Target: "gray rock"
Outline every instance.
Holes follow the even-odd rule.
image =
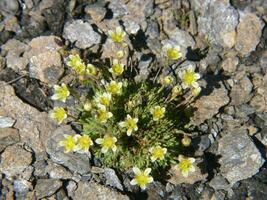
[[[19,9],[19,4],[17,0],[1,0],[0,3],[0,10],[4,11],[8,13],[15,14]]]
[[[252,13],[240,13],[240,22],[237,27],[237,40],[235,48],[242,56],[248,55],[251,51],[255,50],[256,47],[260,40],[262,33],[262,28],[264,27],[263,23],[257,15]]]
[[[21,146],[17,145],[13,145],[6,148],[4,152],[3,152],[1,156],[0,171],[4,174],[10,179],[12,179],[14,176],[21,175],[27,167],[31,164],[32,160],[32,154],[29,152],[23,149]]]
[[[14,128],[18,129],[21,141],[32,148],[36,153],[44,153],[44,145],[47,139],[51,134],[55,127],[48,119],[47,113],[38,111],[38,110],[25,103],[20,99],[16,95],[13,88],[9,85],[4,82],[0,82],[0,111],[1,115],[10,117],[16,120]]]
[[[17,129],[9,128],[1,128],[0,131],[0,152],[2,152],[6,147],[16,143],[20,141],[20,139],[19,134]]]
[[[239,62],[239,61],[238,57],[228,57],[230,58],[225,58],[227,59],[223,60],[222,65],[223,70],[227,73],[231,73],[230,74],[236,71],[237,66]]]
[[[106,185],[108,185],[116,188],[122,191],[123,191],[123,187],[120,180],[119,179],[116,174],[114,170],[110,168],[105,168],[104,175],[106,179]]]
[[[249,178],[257,173],[264,162],[264,159],[259,151],[256,147],[251,139],[248,135],[246,130],[242,129],[240,130],[232,130],[227,134],[222,137],[219,141],[218,146],[218,152],[221,156],[219,161],[220,165],[220,172],[232,185],[238,181]]]
[[[228,93],[226,89],[222,83],[218,83],[220,84],[220,87],[218,88],[214,88],[212,92],[212,93],[207,96],[200,96],[200,98],[196,100],[196,101],[192,106],[196,108],[197,110],[195,111],[193,116],[191,120],[192,120],[192,123],[198,125],[202,123],[206,120],[211,118],[216,114],[218,113],[220,108],[228,103],[230,99],[228,96]]]
[[[13,118],[5,116],[0,116],[0,128],[6,128],[11,127],[15,124],[15,120]]]
[[[240,76],[243,77],[239,80],[236,80],[239,81],[235,84],[231,90],[230,96],[231,98],[231,105],[233,105],[237,106],[247,102],[250,101],[252,94],[251,94],[253,87],[253,85],[250,80],[246,75],[241,74]],[[237,78],[239,79],[239,77]]]
[[[31,182],[27,181],[28,180],[18,179],[20,180],[15,180],[14,183],[14,190],[16,193],[17,198],[19,196],[25,196],[30,189],[32,189],[32,185]]]
[[[122,0],[114,0],[112,1],[111,1],[108,7],[112,10],[113,14],[113,17],[116,18],[120,18],[129,13],[127,7]]]
[[[59,141],[60,141],[64,138],[63,135],[66,134],[70,134],[74,133],[70,126],[61,126],[54,131],[52,135],[48,140],[46,146],[46,150],[47,152],[50,156],[52,160],[56,163],[64,166],[71,170],[71,171],[80,173],[81,174],[85,174],[89,172],[90,170],[90,161],[88,155],[84,154],[72,153],[64,153],[64,149],[58,145]]]
[[[140,29],[141,28],[137,21],[131,18],[133,17],[130,16],[126,18],[125,16],[124,20],[124,24],[123,24],[125,27],[126,32],[129,34],[137,34],[137,33]]]
[[[96,44],[99,44],[101,39],[100,35],[93,30],[92,26],[87,22],[82,21],[84,20],[77,20],[70,23],[65,24],[64,29],[63,36],[64,38],[69,40],[73,43],[79,48],[84,49],[91,47]]]
[[[87,5],[85,8],[85,13],[89,15],[90,15],[90,16],[94,22],[99,22],[104,19],[104,18],[106,14],[106,7],[105,9],[104,5],[100,5],[100,2],[99,4]]]
[[[2,49],[6,51],[7,52],[6,59],[6,63],[7,67],[12,69],[17,72],[18,72],[25,69],[28,63],[28,59],[25,57],[21,56],[23,53],[29,49],[29,46],[15,39],[9,39],[3,46],[2,44]]]
[[[38,79],[43,82],[49,84],[55,84],[62,75],[64,72],[64,68],[62,65],[61,57],[59,53],[55,51],[48,51],[35,56],[34,56],[30,59],[29,72],[29,77]]]
[[[52,195],[62,186],[62,182],[60,180],[50,179],[38,179],[35,187],[36,195],[37,199],[41,199],[45,197],[48,197]]]
[[[146,80],[148,76],[150,71],[149,68],[150,66],[152,61],[152,57],[147,55],[142,55],[141,57],[138,65],[139,73],[135,78],[135,81],[140,82],[138,81]]]
[[[62,166],[54,163],[52,162],[46,167],[46,171],[49,175],[49,178],[56,179],[71,179],[73,175],[72,174],[71,172],[66,169]]]
[[[211,42],[216,44],[220,44],[225,47],[232,48],[235,44],[235,38],[236,34],[235,29],[238,23],[238,12],[232,7],[228,1],[212,1],[202,0],[199,6],[201,7],[202,15],[198,19],[198,31],[202,34],[208,37]]]
[[[129,198],[125,195],[123,195],[117,192],[103,186],[96,183],[90,182],[80,182],[79,181],[77,190],[75,190],[75,191],[72,196],[71,196],[73,200],[89,199],[100,200],[108,200],[112,199],[121,200],[129,200]]]
[[[229,183],[223,176],[219,175],[215,176],[209,183],[209,185],[215,190],[227,190],[231,188],[230,184]]]

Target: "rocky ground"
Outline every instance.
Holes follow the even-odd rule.
[[[267,1],[261,0],[98,0],[0,0],[0,170],[0,199],[71,199],[75,200],[92,199],[131,199],[210,200],[238,200],[251,199],[258,200],[267,199],[267,167],[266,163],[267,133]],[[201,85],[205,87],[194,105],[197,109],[191,121],[199,127],[199,132],[191,144],[196,156],[204,158],[205,166],[187,179],[173,175],[169,182],[158,179],[143,192],[129,184],[130,180],[127,173],[104,167],[92,156],[84,154],[66,154],[57,145],[58,139],[64,132],[72,131],[73,125],[57,126],[47,118],[47,112],[54,106],[50,98],[53,84],[63,80],[67,82],[69,78],[64,67],[64,50],[72,48],[88,57],[93,56],[106,59],[113,51],[104,33],[120,24],[123,26],[134,50],[133,57],[140,71],[140,77],[145,78],[153,69],[153,63],[157,62],[163,45],[168,39],[180,45],[186,53],[187,59],[183,65],[191,64],[196,65],[202,75]]]

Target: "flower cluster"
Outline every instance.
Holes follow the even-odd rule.
[[[84,87],[88,87],[90,93],[78,98],[80,115],[77,120],[82,126],[82,135],[78,134],[74,135],[64,135],[64,139],[58,145],[63,147],[65,152],[73,152],[84,153],[91,149],[95,156],[99,158],[103,164],[112,167],[118,167],[125,170],[131,168],[135,174],[131,182],[132,185],[138,185],[143,189],[154,180],[150,174],[155,169],[165,169],[176,162],[177,167],[185,177],[196,169],[193,164],[195,162],[194,158],[187,158],[180,156],[180,151],[182,143],[186,147],[190,145],[190,137],[187,136],[182,139],[180,132],[176,130],[186,130],[187,120],[188,115],[185,110],[180,108],[179,105],[186,105],[189,100],[183,96],[186,92],[191,91],[192,96],[197,96],[201,89],[197,81],[200,76],[191,65],[180,71],[178,80],[170,75],[161,75],[157,82],[144,81],[140,83],[135,82],[135,78],[125,78],[128,66],[121,63],[121,59],[125,56],[123,49],[116,52],[116,58],[111,58],[111,62],[98,64],[85,63],[78,54],[69,56],[66,63],[70,69],[78,75],[76,81]],[[55,85],[52,100],[65,102],[74,88],[64,84]],[[166,45],[162,48],[166,58],[174,62],[182,58],[182,54],[179,47],[174,45]],[[117,27],[116,29],[108,33],[111,40],[119,46],[124,47],[125,43],[124,39],[126,34],[121,27]],[[55,120],[58,124],[62,123],[68,116],[66,109],[62,107],[55,107],[50,113],[50,117]],[[83,75],[83,79],[79,78]]]

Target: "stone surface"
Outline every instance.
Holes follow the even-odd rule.
[[[228,57],[230,58],[225,58],[227,59],[223,60],[221,67],[222,65],[223,70],[227,73],[232,73],[236,71],[237,66],[239,62],[239,59],[236,57]]]
[[[220,87],[218,88],[214,88],[212,92],[206,96],[202,96],[198,99],[196,101],[192,106],[196,108],[196,110],[192,119],[192,123],[198,125],[202,123],[206,120],[209,119],[219,112],[219,110],[220,108],[228,103],[230,99],[229,99],[226,88],[224,87],[222,83],[220,83]]]
[[[20,139],[19,134],[17,129],[9,128],[0,128],[0,152],[2,152],[6,147],[16,143],[19,142]]]
[[[11,179],[16,176],[18,175],[22,175],[23,171],[31,164],[32,160],[32,154],[29,152],[23,149],[21,146],[17,145],[13,145],[6,148],[4,152],[3,152],[1,156],[0,171],[4,174]]]
[[[28,191],[32,189],[32,185],[31,182],[28,181],[23,179],[18,179],[20,180],[15,180],[14,183],[14,190],[16,194],[16,197],[25,197],[28,192]]]
[[[15,95],[14,89],[10,86],[3,82],[0,82],[0,116],[8,116],[16,120],[14,127],[19,130],[19,134],[22,142],[23,142],[32,148],[36,153],[44,152],[44,144],[54,128],[54,125],[48,120],[48,116],[46,112],[41,112],[25,103]]]
[[[112,0],[114,1],[110,1],[110,3],[108,7],[112,10],[113,16],[115,18],[120,18],[129,13],[127,7],[123,1],[121,0]]]
[[[235,36],[235,29],[238,23],[238,12],[231,6],[229,2],[226,3],[218,0],[212,1],[201,0],[203,1],[198,2],[202,13],[200,17],[198,17],[198,31],[202,34],[206,36],[211,42],[216,44],[220,44],[225,47],[230,48],[234,46],[236,41]]]
[[[28,63],[28,59],[22,56],[21,55],[30,48],[29,47],[29,46],[15,39],[10,39],[4,45],[3,44],[1,48],[7,52],[6,59],[6,63],[7,67],[11,68],[15,71],[17,72],[25,69]]]
[[[63,36],[64,38],[70,40],[73,44],[74,42],[76,46],[82,49],[88,48],[91,47],[96,44],[99,44],[101,39],[100,35],[93,30],[92,26],[88,22],[84,22],[81,20],[77,20],[70,23],[67,23],[64,27],[64,31]]]
[[[103,186],[96,183],[91,182],[91,183],[80,182],[79,181],[77,191],[76,189],[72,197],[73,200],[89,199],[100,200],[108,200],[112,199],[121,200],[129,200],[129,198],[125,195],[123,195],[117,192],[107,188]]]
[[[0,128],[6,128],[11,127],[15,124],[15,120],[13,118],[2,116],[0,116]]]
[[[50,178],[55,179],[71,179],[73,175],[72,173],[62,166],[54,163],[52,161],[46,168],[45,170],[49,175]]]
[[[1,0],[0,3],[0,10],[4,11],[8,13],[14,14],[18,11],[19,7],[19,4],[17,0]]]
[[[37,199],[41,199],[45,197],[48,197],[55,193],[62,185],[61,181],[60,180],[50,179],[38,179],[36,184],[35,189]]]
[[[61,57],[59,53],[55,51],[48,51],[35,56],[34,56],[30,59],[29,72],[29,77],[38,79],[43,82],[51,85],[56,84],[58,80],[62,75],[64,72],[64,68],[62,65]]]
[[[71,171],[80,173],[81,174],[85,174],[89,172],[90,170],[90,163],[88,155],[84,154],[72,153],[64,153],[64,149],[58,145],[59,141],[60,141],[64,138],[63,135],[66,134],[70,134],[74,133],[70,126],[62,126],[58,128],[52,133],[52,135],[48,140],[46,146],[46,150],[47,152],[50,156],[53,162],[64,166],[71,170]]]
[[[104,6],[96,4],[92,4],[94,5],[89,5],[85,7],[85,13],[89,15],[91,16],[89,17],[91,17],[93,21],[98,22],[99,22],[104,19],[104,18],[106,14],[106,8],[104,8]]]
[[[257,173],[264,162],[264,159],[261,154],[248,135],[246,130],[238,129],[240,130],[233,130],[231,131],[220,139],[218,145],[218,153],[221,157],[219,161],[220,165],[220,171],[223,176],[232,184],[236,183],[238,181],[249,178]]]
[[[122,191],[123,191],[123,187],[121,183],[121,182],[113,169],[109,168],[105,168],[104,171],[104,175],[106,179],[106,185],[108,185],[116,188]]]
[[[263,24],[259,17],[258,18],[256,14],[250,13],[241,13],[240,16],[240,22],[237,27],[237,39],[235,47],[238,52],[243,56],[247,55],[256,48],[257,44],[259,43],[262,32]]]
[[[230,94],[231,100],[231,104],[234,105],[240,105],[249,101],[251,97],[252,94],[251,94],[253,87],[253,85],[250,80],[247,76],[242,74],[241,78],[233,87]],[[239,80],[239,77],[238,78]]]

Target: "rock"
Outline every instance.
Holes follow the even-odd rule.
[[[32,185],[31,182],[27,181],[28,180],[18,179],[20,180],[15,180],[14,183],[14,190],[16,194],[17,199],[18,198],[21,197],[23,200],[23,196],[25,199],[25,197],[28,192],[28,191],[32,189]]]
[[[58,37],[52,35],[50,36],[43,36],[37,37],[31,40],[28,45],[30,46],[30,50],[23,55],[25,57],[29,59],[30,59],[34,56],[38,56],[40,54],[45,53],[49,51],[60,51],[58,50],[62,49],[62,40]]]
[[[219,175],[215,176],[210,182],[209,185],[215,190],[227,190],[231,188],[230,184],[229,183],[223,176]]]
[[[227,134],[222,137],[219,141],[218,146],[218,153],[221,157],[219,161],[220,165],[220,172],[232,185],[238,181],[249,178],[250,177],[257,173],[264,162],[264,159],[259,151],[256,147],[251,139],[248,135],[246,130],[239,129],[237,130],[232,130]]]
[[[71,179],[73,175],[72,174],[71,172],[66,169],[62,166],[51,162],[46,168],[47,173],[49,174],[49,178],[56,179]]]
[[[207,173],[203,174],[201,171],[201,169],[196,165],[200,162],[196,162],[195,165],[195,172],[191,172],[188,176],[189,177],[184,177],[180,171],[180,170],[174,168],[174,166],[172,167],[171,168],[168,173],[169,173],[170,177],[168,181],[169,182],[175,185],[178,185],[183,183],[192,184],[193,184],[199,181],[204,180],[206,179],[208,175]]]
[[[126,16],[128,17],[124,17],[124,24],[123,24],[125,27],[126,32],[129,34],[135,34],[133,35],[137,34],[137,33],[140,29],[141,28],[138,22],[134,19],[132,19],[132,16]]]
[[[48,121],[48,117],[47,113],[38,111],[38,110],[25,103],[15,95],[14,89],[9,85],[4,82],[0,82],[0,115],[4,116],[8,116],[16,120],[14,127],[19,130],[19,134],[22,142],[31,147],[35,152],[35,153],[39,153],[44,152],[44,144],[54,128],[54,125]]]
[[[236,41],[236,37],[235,29],[238,23],[238,12],[231,6],[229,2],[225,2],[217,0],[213,1],[209,1],[203,0],[205,1],[201,1],[200,5],[202,13],[200,17],[198,17],[198,32],[206,36],[212,43],[219,44],[227,48],[231,48],[235,45]]]
[[[1,128],[0,131],[0,152],[2,152],[6,147],[16,143],[20,141],[20,137],[19,136],[18,131],[17,129],[9,128]]]
[[[90,16],[94,22],[99,22],[104,19],[104,18],[106,14],[106,8],[105,8],[103,4],[103,6],[98,4],[94,4],[92,5],[87,5],[85,8],[85,13],[89,15],[90,15]]]
[[[3,152],[1,156],[0,171],[4,174],[10,179],[18,175],[22,175],[22,174],[27,167],[31,164],[32,160],[32,154],[29,152],[23,149],[21,146],[17,145],[13,145],[6,148],[4,152]]]
[[[38,179],[35,187],[36,195],[37,199],[41,199],[45,197],[48,197],[54,194],[62,185],[61,181],[60,180],[50,179]]]
[[[0,128],[6,128],[11,127],[15,124],[15,120],[12,118],[4,116],[0,116]]]
[[[112,0],[108,6],[110,10],[111,9],[113,14],[113,18],[120,18],[129,13],[127,7],[122,0],[113,0],[113,2]]]
[[[14,14],[18,12],[17,11],[19,10],[19,4],[17,0],[1,0],[0,3],[0,10],[1,10],[10,14]]]
[[[26,67],[28,63],[28,59],[24,57],[21,56],[23,53],[29,49],[29,46],[15,39],[9,39],[4,45],[3,44],[1,48],[7,52],[6,59],[6,63],[7,67],[12,69],[17,72],[24,70],[25,70]]]
[[[116,188],[122,191],[123,191],[123,187],[120,180],[119,179],[116,174],[114,170],[110,168],[105,168],[104,175],[106,179],[106,185],[108,185]]]
[[[196,110],[192,118],[192,123],[198,125],[202,123],[206,120],[211,118],[216,114],[218,113],[220,108],[225,105],[228,104],[229,100],[230,100],[228,96],[227,91],[223,84],[221,82],[219,83],[220,87],[218,88],[214,88],[212,92],[212,93],[207,96],[200,96],[200,98],[196,100],[196,101],[192,106],[196,108]]]
[[[125,195],[123,195],[117,192],[103,186],[96,183],[90,182],[80,182],[79,181],[77,190],[74,193],[72,197],[73,200],[89,199],[100,200],[108,200],[112,199],[121,200],[129,200],[129,198]]]
[[[260,41],[261,35],[262,33],[263,23],[257,15],[252,13],[240,13],[240,22],[237,27],[237,36],[235,48],[240,54],[241,56],[245,56],[249,54],[252,51],[254,51],[257,45]]]
[[[62,75],[64,72],[64,67],[62,66],[61,57],[59,53],[55,51],[48,51],[35,56],[34,56],[30,59],[29,72],[29,77],[38,79],[43,82],[51,85],[56,84],[58,80]]]
[[[151,56],[147,55],[145,55],[145,54],[141,56],[140,60],[138,65],[139,73],[135,78],[135,81],[140,82],[138,81],[146,80],[148,76],[150,71],[149,68],[153,59]]]
[[[234,106],[240,105],[247,102],[251,99],[251,94],[253,87],[253,85],[248,77],[244,75],[240,76],[243,77],[241,80],[239,80],[237,84],[235,84],[231,90],[230,96],[231,98],[231,105],[236,105]]]
[[[84,22],[81,20],[77,20],[70,23],[65,24],[64,29],[63,37],[66,39],[70,40],[73,43],[79,48],[84,49],[91,47],[96,44],[99,44],[101,39],[100,35],[93,30],[92,26],[88,22]]]
[[[90,170],[90,161],[88,155],[84,154],[72,153],[64,153],[63,147],[59,147],[58,143],[64,138],[63,135],[66,134],[70,134],[74,133],[70,126],[61,126],[54,131],[52,135],[48,140],[46,146],[46,150],[47,152],[50,156],[52,160],[56,163],[64,166],[71,170],[71,171],[80,173],[81,174],[85,174],[89,172]]]
[[[223,60],[221,67],[222,65],[222,67],[225,72],[230,74],[236,71],[237,66],[239,62],[239,59],[236,57],[228,57],[230,58],[225,58],[227,59]]]

